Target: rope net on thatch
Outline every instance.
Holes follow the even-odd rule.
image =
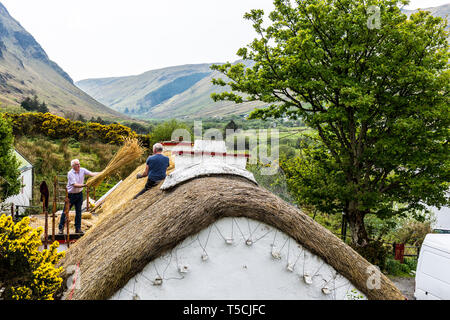
[[[86,185],[89,187],[96,187],[101,184],[104,179],[114,173],[121,168],[135,160],[139,158],[143,153],[143,149],[138,139],[134,138],[126,138],[123,145],[116,154],[110,161],[104,170],[97,175],[87,181]]]
[[[373,266],[328,230],[299,210],[268,191],[255,185],[243,178],[232,176],[214,176],[194,179],[167,191],[160,190],[158,186],[151,189],[135,200],[131,200],[126,205],[111,211],[68,250],[67,254],[59,264],[65,270],[72,265],[79,265],[83,276],[83,284],[80,290],[75,290],[71,299],[107,299],[123,287],[134,276],[143,270],[147,264],[173,248],[188,237],[194,235],[223,217],[245,217],[265,223],[287,234],[308,250],[321,258],[349,281],[370,299],[403,299],[403,295],[386,276],[381,275],[380,288],[369,290],[367,284],[367,268]],[[63,278],[67,279],[71,274],[63,274]],[[129,196],[134,196],[134,189]]]

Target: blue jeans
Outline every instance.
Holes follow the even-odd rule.
[[[74,205],[76,213],[75,217],[75,229],[77,230],[81,229],[81,216],[82,212],[81,211],[83,200],[83,193],[81,192],[79,193],[69,193],[68,195],[70,204],[69,205],[69,211]],[[59,229],[62,230],[64,227],[65,221],[66,219],[65,214],[63,209],[59,225]]]

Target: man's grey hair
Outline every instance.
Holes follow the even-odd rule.
[[[163,150],[163,145],[161,143],[157,143],[153,145],[153,152],[162,152]]]
[[[72,168],[75,164],[79,164],[81,162],[77,159],[73,159],[71,162],[71,164]]]

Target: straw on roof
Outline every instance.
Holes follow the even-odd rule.
[[[386,276],[381,275],[381,289],[368,290],[366,283],[368,276],[367,269],[371,264],[329,231],[305,214],[268,191],[255,185],[243,178],[232,176],[197,177],[168,191],[163,191],[156,187],[112,214],[107,215],[70,249],[59,265],[65,268],[78,264],[83,275],[83,284],[80,289],[73,292],[72,299],[107,299],[120,289],[150,262],[167,252],[188,237],[194,235],[223,217],[245,217],[266,223],[287,234],[308,250],[321,258],[349,281],[370,299],[404,299],[401,293]],[[69,274],[63,274],[66,280]]]
[[[93,215],[89,212],[83,212],[82,215],[81,225],[81,229],[86,232],[89,229],[98,221],[97,217]],[[34,229],[41,227],[41,228],[45,229],[45,217],[42,213],[38,215],[34,215],[30,216],[30,226]],[[70,219],[70,227],[71,229],[75,228],[74,224],[75,218],[75,211],[69,211]],[[52,215],[50,212],[48,215],[48,235],[52,235]],[[55,232],[57,232],[61,214],[61,211],[55,213]],[[44,232],[41,236],[41,241],[45,241]]]
[[[147,179],[136,179],[136,174],[144,172],[146,165],[145,163],[137,168],[110,194],[100,206],[93,209],[93,212],[99,215],[101,219],[110,214],[114,214],[114,212],[120,212],[123,207],[127,205],[134,197],[138,193],[143,189],[146,183]],[[167,169],[166,173],[169,174],[174,170],[174,161],[173,157],[170,152],[163,152],[164,155],[169,157],[169,166]],[[160,188],[158,186],[153,188]]]

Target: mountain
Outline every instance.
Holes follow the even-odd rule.
[[[212,85],[212,78],[225,78],[223,74],[214,71],[210,73],[191,87],[183,92],[175,95],[152,108],[146,115],[150,117],[159,118],[184,118],[221,117],[229,115],[239,115],[246,114],[258,107],[265,106],[260,102],[256,102],[236,104],[228,101],[214,102],[211,98],[211,94],[231,90],[228,88],[224,88]]]
[[[223,77],[223,75],[210,69],[212,64],[190,64],[149,71],[135,76],[83,80],[76,83],[77,86],[104,104],[118,111],[142,117],[159,119],[170,118],[194,118],[220,116],[231,114],[243,114],[253,110],[258,103],[245,103],[237,106],[233,103],[229,102],[214,103],[210,96],[214,92],[219,92],[221,88],[212,85],[210,80],[214,77]]]
[[[70,113],[82,114],[86,119],[99,116],[108,119],[125,118],[121,114],[103,105],[74,85],[73,81],[69,75],[54,62],[50,60],[46,53],[30,33],[25,30],[15,19],[11,17],[6,8],[0,2],[0,101],[3,105],[18,105],[26,97],[37,95],[40,101],[45,101],[51,113],[63,116]]]
[[[137,76],[130,76],[113,78],[93,79],[83,80],[76,83],[77,86],[103,103],[118,111],[125,112],[127,108],[134,113],[145,113],[155,106],[173,96],[186,90],[197,82],[211,73],[208,63],[207,64],[191,65],[172,67],[156,70],[149,71]]]
[[[245,103],[237,105],[231,102],[214,102],[210,97],[211,93],[224,91],[228,89],[212,85],[211,78],[224,78],[222,74],[210,69],[211,64],[198,64],[172,67],[149,71],[139,75],[133,76],[82,80],[76,83],[77,86],[104,104],[118,111],[140,117],[161,119],[168,118],[195,118],[221,116],[236,114],[247,114],[255,108],[264,106],[261,102]],[[450,12],[450,4],[427,9],[435,16],[446,17]],[[402,10],[409,15],[418,10]]]
[[[430,11],[432,15],[436,17],[440,17],[446,19],[448,19],[450,15],[450,3],[435,7],[421,8],[421,10],[426,11]],[[402,10],[405,14],[410,15],[417,12],[419,10]],[[446,30],[450,30],[450,25],[448,25]]]

